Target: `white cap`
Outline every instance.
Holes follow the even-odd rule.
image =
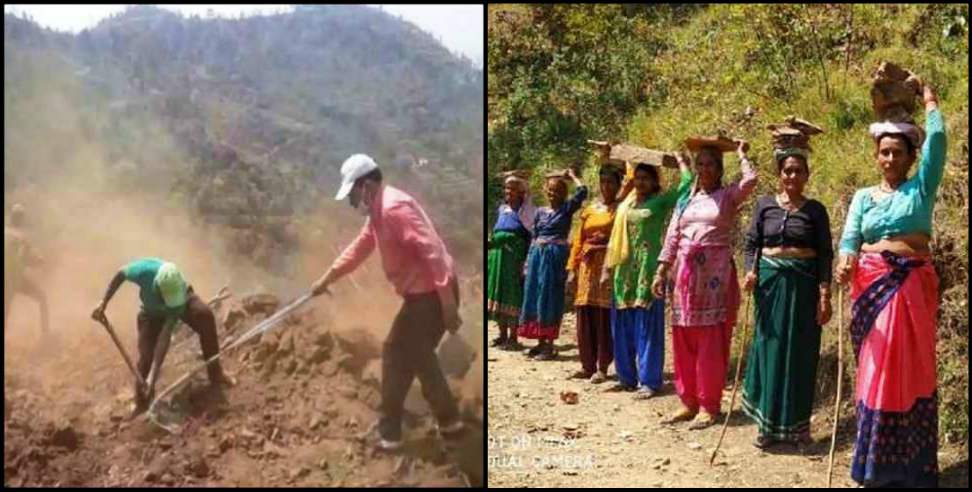
[[[335,198],[338,201],[342,200],[348,195],[356,180],[365,175],[378,168],[374,160],[365,154],[354,154],[345,160],[341,167],[342,183]]]

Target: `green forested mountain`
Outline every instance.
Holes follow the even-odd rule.
[[[377,159],[391,179],[421,196],[453,247],[466,254],[481,250],[479,243],[482,211],[483,73],[468,60],[457,58],[428,34],[413,25],[374,8],[359,6],[299,6],[293,13],[235,19],[185,17],[156,7],[136,6],[75,35],[53,32],[9,13],[4,19],[4,190],[14,190],[30,185],[40,188],[65,175],[85,174],[94,190],[134,189],[158,196],[173,207],[188,207],[197,219],[253,233],[285,250],[293,238],[283,229],[292,218],[329,204],[339,182],[339,164],[350,154],[364,151]]]

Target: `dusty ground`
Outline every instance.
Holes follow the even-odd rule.
[[[30,300],[18,298],[4,337],[4,485],[17,486],[299,486],[466,485],[482,485],[483,456],[481,370],[467,373],[480,378],[478,383],[461,379],[477,355],[467,352],[444,361],[471,431],[449,449],[432,431],[433,420],[415,382],[406,404],[405,450],[399,456],[377,453],[354,438],[377,419],[380,343],[398,303],[376,310],[373,304],[345,303],[346,316],[337,316],[336,302],[315,301],[280,327],[235,351],[223,365],[240,382],[220,399],[210,395],[204,373],[172,398],[186,407],[188,416],[182,435],[171,435],[142,419],[126,421],[132,393],[131,376],[103,328],[84,316],[91,311],[79,305],[72,313],[51,313],[59,344],[57,350],[40,350],[35,308]],[[242,332],[269,314],[236,299],[221,310],[220,341],[228,334]],[[116,299],[107,312],[124,344],[134,353],[135,338],[133,302],[134,293],[124,299]],[[182,350],[170,352],[157,388],[159,392],[196,363],[198,344],[195,335]]]
[[[764,453],[750,444],[756,432],[755,425],[739,411],[739,399],[714,467],[707,463],[721,431],[721,425],[695,431],[687,430],[687,424],[661,425],[659,421],[680,407],[672,381],[672,356],[670,336],[666,336],[665,382],[661,394],[647,401],[633,401],[631,393],[604,391],[616,383],[612,364],[608,381],[599,385],[566,378],[580,368],[573,315],[566,316],[557,346],[560,352],[556,361],[533,362],[520,353],[488,349],[488,446],[489,487],[826,487],[833,401],[818,402],[811,425],[814,443],[804,448],[783,444]],[[853,408],[842,406],[833,480],[834,487],[856,487],[848,473],[854,435]],[[941,486],[967,487],[968,447],[940,447]],[[573,390],[579,394],[578,403],[571,406],[561,401],[560,391]],[[731,380],[724,392],[723,412],[728,408]],[[493,339],[499,331],[491,322],[487,339]]]

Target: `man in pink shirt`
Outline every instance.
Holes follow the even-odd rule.
[[[357,268],[377,246],[380,252],[386,276],[404,302],[384,343],[382,358],[382,392],[381,417],[377,426],[380,438],[378,447],[391,452],[402,445],[401,422],[405,397],[415,377],[421,381],[423,395],[430,404],[438,421],[440,434],[450,438],[463,430],[456,403],[443,375],[435,350],[446,330],[454,334],[461,323],[458,314],[458,290],[453,261],[429,218],[413,197],[391,186],[383,184],[380,170],[374,160],[363,154],[354,154],[341,165],[342,184],[336,197],[339,201],[348,197],[352,207],[367,218],[357,238],[341,254],[327,271],[313,286],[313,295],[319,295],[327,291],[330,284]]]

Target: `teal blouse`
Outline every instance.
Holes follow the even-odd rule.
[[[859,189],[853,197],[847,217],[839,248],[841,255],[857,254],[863,242],[872,243],[888,237],[913,233],[925,233],[931,235],[932,215],[945,164],[946,142],[943,119],[939,110],[935,109],[927,113],[926,126],[927,137],[923,145],[921,159],[917,173],[900,186],[895,192],[876,202],[871,196],[876,186]]]

